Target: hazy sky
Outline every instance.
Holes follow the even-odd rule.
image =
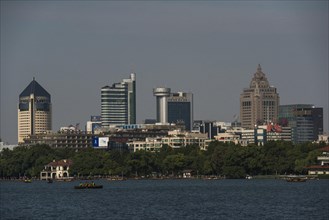
[[[312,104],[324,108],[324,130],[328,132],[328,1],[232,1],[178,1],[131,1],[81,1],[26,1],[1,1],[1,138],[6,142],[17,143],[17,107],[19,95],[31,81],[33,77],[51,94],[53,115],[53,130],[57,130],[62,126],[79,123],[83,127],[91,115],[100,115],[100,92],[102,87],[128,78],[131,71],[135,71],[137,75],[137,121],[141,122],[146,118],[155,118],[155,98],[152,93],[153,87],[166,86],[175,91],[194,92],[194,119],[232,121],[235,114],[239,114],[239,95],[248,86],[259,62],[271,85],[275,86],[280,96],[280,104]]]

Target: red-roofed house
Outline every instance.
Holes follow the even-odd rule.
[[[308,167],[308,174],[311,175],[319,175],[328,174],[329,176],[329,146],[327,146],[322,148],[318,149],[321,151],[322,151],[322,155],[318,156],[317,159],[319,161],[319,165],[312,165]]]
[[[66,159],[62,159],[64,160],[55,161],[55,160],[46,165],[42,172],[41,170],[40,177],[40,179],[43,180],[53,179],[60,180],[65,180],[70,179],[69,175],[69,171],[70,167],[73,163],[72,160]]]

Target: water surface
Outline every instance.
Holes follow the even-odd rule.
[[[29,183],[6,181],[0,182],[1,192],[1,210],[0,215],[2,220],[7,219],[306,219],[328,219],[329,213],[329,180],[313,180],[302,183],[289,183],[282,180],[140,180],[112,181],[100,180],[94,182],[104,185],[103,189],[95,189],[77,190],[73,188],[80,182],[55,182],[51,184],[41,181],[36,181]]]

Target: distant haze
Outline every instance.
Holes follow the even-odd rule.
[[[51,94],[53,109],[53,130],[57,130],[62,126],[79,123],[82,129],[91,115],[100,115],[100,95],[101,87],[115,83],[129,77],[130,72],[136,72],[137,82],[137,120],[140,124],[145,118],[155,118],[155,98],[152,93],[153,88],[163,86],[171,88],[172,92],[181,91],[192,92],[194,96],[194,119],[205,119],[231,122],[235,114],[239,114],[239,97],[242,90],[248,86],[255,71],[260,63],[271,85],[275,86],[280,96],[280,104],[313,104],[324,109],[324,130],[328,131],[328,1],[190,1],[122,1],[1,1],[1,129],[0,136],[4,142],[17,143],[17,107],[19,95],[31,81],[33,77]]]

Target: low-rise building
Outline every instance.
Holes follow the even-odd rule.
[[[131,151],[135,152],[139,150],[142,150],[154,152],[159,151],[162,147],[162,142],[161,138],[146,138],[145,141],[141,141],[137,140],[138,141],[132,141],[128,143],[129,149]]]
[[[317,165],[312,165],[308,167],[307,167],[309,176],[310,175],[322,175],[324,174],[329,175],[329,146],[327,146],[320,149],[319,149],[322,153],[323,154],[317,157],[318,163]]]
[[[70,167],[73,163],[72,160],[64,159],[63,160],[57,161],[54,160],[45,166],[43,170],[41,171],[40,175],[40,179],[43,180],[53,179],[58,180],[66,180],[70,179],[69,173]]]
[[[66,130],[62,130],[56,133],[52,132],[47,132],[40,134],[31,135],[26,139],[24,139],[24,145],[46,144],[53,148],[83,148],[92,147],[92,134],[86,134],[86,133],[79,130],[80,131]]]
[[[205,149],[206,147],[207,134],[194,133],[186,132],[182,132],[177,130],[175,131],[169,131],[167,136],[163,137],[151,138],[146,138],[144,141],[140,140],[130,141],[128,144],[130,151],[145,150],[153,152],[158,151],[162,148],[163,144],[165,144],[172,148],[180,148],[185,147],[188,145],[196,145],[200,147],[200,149]]]

